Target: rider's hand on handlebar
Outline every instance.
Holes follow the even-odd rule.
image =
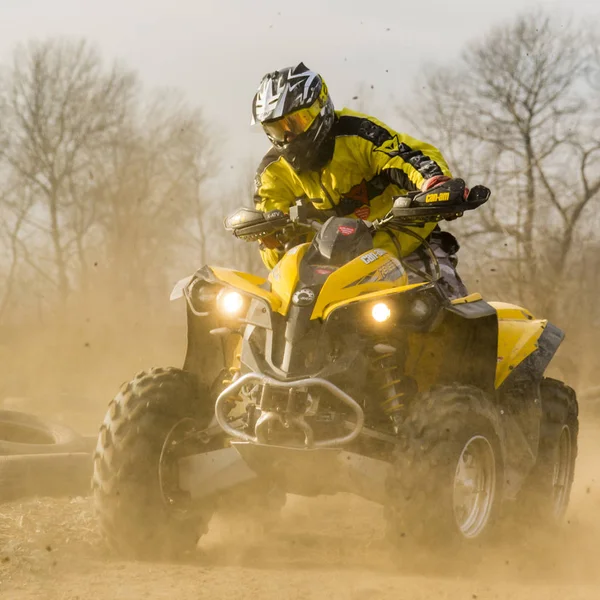
[[[436,175],[425,180],[421,187],[421,191],[425,192],[430,190],[438,185],[439,185],[450,180],[452,177],[440,175]]]
[[[438,175],[425,180],[421,188],[421,192],[429,191],[442,184],[452,179],[451,177],[442,175]],[[465,186],[464,195],[464,199],[466,200],[469,194],[469,188]]]
[[[260,238],[259,242],[260,246],[269,249],[283,249],[283,244],[278,238],[277,234],[271,234],[264,237]]]
[[[282,249],[284,246],[284,241],[281,239],[282,235],[281,231],[276,231],[260,238],[260,243],[262,247],[270,249]],[[277,209],[264,212],[264,219],[268,222],[279,221],[279,220],[283,221],[283,227],[289,219],[288,215],[281,210]]]

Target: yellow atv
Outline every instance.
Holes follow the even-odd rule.
[[[292,245],[268,278],[207,265],[177,285],[171,298],[186,297],[188,321],[188,349],[183,369],[157,368],[138,374],[112,401],[99,433],[93,480],[95,501],[105,538],[117,551],[137,558],[173,556],[194,548],[216,508],[233,502],[251,518],[272,519],[288,493],[310,496],[348,491],[385,505],[391,539],[469,541],[487,534],[509,503],[543,525],[560,521],[568,505],[577,449],[578,411],[574,390],[543,375],[564,335],[558,328],[515,305],[484,301],[478,293],[452,301],[445,296],[436,257],[426,242],[435,274],[409,284],[406,264],[387,251],[373,247],[373,235],[379,231],[415,233],[422,222],[455,218],[487,201],[488,189],[477,185],[464,200],[464,182],[454,179],[432,193],[398,198],[387,217],[375,223],[332,216],[324,224],[310,217],[309,206],[300,202],[287,214],[240,209],[226,220],[226,227],[241,239],[254,240],[273,234],[290,240],[289,230],[305,227],[315,234],[311,242]]]

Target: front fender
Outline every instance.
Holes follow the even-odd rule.
[[[193,300],[190,296],[191,291],[203,281],[210,283],[217,283],[218,279],[208,267],[204,267],[194,274],[178,281],[172,291],[170,297],[172,301],[182,297],[186,297],[187,319],[187,346],[183,369],[193,374],[201,387],[211,389],[223,379],[223,374],[235,365],[236,357],[239,353],[238,347],[241,342],[241,336],[233,331],[227,334],[214,335],[210,332],[221,327],[219,315],[213,310],[196,310],[193,305]]]
[[[187,312],[187,349],[183,369],[195,375],[198,382],[210,389],[214,389],[215,384],[219,384],[225,372],[235,364],[239,344],[242,336],[233,332],[227,335],[212,335],[210,331],[219,327],[219,322],[215,315],[198,316],[191,311],[188,305]]]
[[[520,331],[519,343],[508,356],[499,361],[497,373],[496,387],[501,388],[509,387],[514,384],[527,381],[538,382],[543,378],[546,369],[564,338],[564,332],[557,327],[547,321],[532,321],[522,324],[530,327],[522,327]]]

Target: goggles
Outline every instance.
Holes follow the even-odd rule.
[[[320,113],[323,104],[320,97],[310,107],[298,110],[275,121],[267,122],[262,124],[265,131],[270,138],[278,143],[288,143],[298,136],[306,132],[310,127]]]

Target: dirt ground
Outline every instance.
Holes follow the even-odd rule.
[[[89,498],[37,499],[0,506],[0,597],[12,600],[178,599],[184,600],[240,598],[358,600],[382,599],[407,600],[490,600],[494,599],[553,600],[600,599],[600,424],[587,424],[582,429],[578,466],[571,507],[564,530],[558,535],[545,534],[516,536],[493,547],[434,560],[431,556],[393,553],[382,543],[383,521],[380,507],[346,495],[314,499],[290,497],[281,519],[268,534],[255,531],[240,517],[216,518],[193,559],[177,564],[126,563],[108,556],[99,539]]]

